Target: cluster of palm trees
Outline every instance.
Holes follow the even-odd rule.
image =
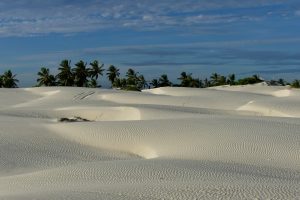
[[[154,88],[162,87],[173,86],[173,83],[169,81],[167,74],[163,74],[157,79],[153,79],[150,83],[150,85]]]
[[[94,62],[89,63],[89,67],[87,67],[87,63],[81,60],[75,64],[75,65],[72,69],[71,61],[67,60],[62,60],[58,68],[59,73],[55,76],[51,74],[49,68],[42,67],[38,73],[37,86],[66,86],[89,87],[101,87],[97,83],[98,77],[103,75],[103,70],[104,64],[100,64],[97,60],[92,61]]]
[[[126,73],[126,74],[125,78],[121,78],[119,77],[120,73],[113,73],[117,75],[114,80],[111,80],[111,83],[113,87],[119,88],[124,90],[128,90],[139,91],[146,87],[147,87],[147,83],[143,75],[142,75],[131,68],[130,67]],[[115,71],[116,68],[113,66],[110,66],[109,70],[108,68],[108,76],[111,76],[112,74],[112,73],[110,72]],[[111,68],[113,67],[113,71]],[[118,72],[118,69],[117,70]]]
[[[187,87],[202,88],[214,86],[229,85],[242,85],[258,83],[264,81],[257,75],[255,75],[237,80],[235,74],[230,74],[226,76],[216,73],[212,73],[210,77],[203,80],[193,77],[191,73],[182,72],[178,79],[181,83],[177,84],[173,84],[168,78],[167,74],[162,74],[159,78],[155,78],[150,81],[146,81],[143,75],[131,68],[129,68],[124,77],[120,77],[120,69],[111,64],[106,71],[106,75],[111,84],[112,87],[126,90],[140,91],[145,88],[154,88],[170,86],[177,87]],[[95,60],[87,65],[87,63],[81,60],[72,67],[70,60],[62,60],[58,68],[58,74],[53,76],[48,68],[42,67],[38,73],[37,86],[66,86],[89,87],[101,87],[97,81],[99,77],[104,75],[104,64]],[[282,79],[277,80],[279,81],[268,81],[272,84],[283,85],[289,84]],[[296,88],[299,87],[299,81],[297,79],[289,85]],[[13,80],[17,81],[12,74],[8,71]],[[4,81],[2,81],[2,86]]]
[[[257,75],[255,75],[236,80],[235,74],[230,74],[226,76],[216,73],[212,73],[210,77],[202,80],[193,77],[191,73],[182,72],[177,80],[179,80],[180,84],[173,84],[168,78],[167,74],[162,74],[160,77],[152,79],[151,81],[147,81],[143,75],[131,68],[129,68],[124,77],[120,77],[120,69],[111,64],[107,69],[105,74],[110,82],[112,87],[124,90],[129,90],[140,91],[145,88],[154,88],[170,86],[177,87],[187,87],[202,88],[214,86],[229,85],[242,85],[259,83],[264,80]],[[72,68],[70,60],[62,60],[58,68],[58,74],[56,75],[51,74],[49,68],[42,67],[38,73],[37,86],[66,86],[89,87],[102,87],[98,83],[98,78],[104,75],[104,64],[96,60],[93,61],[88,64],[80,59]],[[0,73],[0,87],[7,88],[14,88],[18,87],[17,83],[19,82],[15,74],[13,74],[11,70],[7,70],[1,75]],[[300,80],[295,80],[290,84],[282,79],[277,80],[265,81],[272,85],[289,85],[294,88],[300,88]]]
[[[269,80],[271,81],[264,80],[261,78],[257,74],[251,75],[253,76],[243,78],[236,81],[235,76],[235,74],[231,74],[226,77],[222,75],[215,73],[213,73],[210,78],[210,80],[205,79],[205,82],[204,87],[216,86],[225,85],[243,85],[259,83],[265,81],[267,84],[275,86],[284,86],[288,85],[293,88],[300,88],[300,81],[296,79],[290,83],[281,78],[280,78],[277,80]]]
[[[113,87],[115,87],[127,90],[136,90],[138,91],[144,88],[150,87],[154,88],[170,86],[177,87],[185,87],[202,88],[214,86],[227,85],[242,85],[258,83],[264,81],[257,75],[255,75],[241,79],[236,81],[235,74],[231,74],[227,76],[228,77],[215,73],[212,74],[209,79],[200,80],[199,78],[194,78],[191,73],[182,72],[179,78],[176,78],[181,82],[178,84],[173,84],[168,78],[167,74],[163,74],[158,78],[153,79],[149,82],[145,81],[145,77],[132,69],[128,69],[126,74],[126,78],[119,78],[119,73],[115,73],[118,75],[114,79],[110,79]],[[115,71],[119,69],[114,68]]]
[[[0,89],[1,87],[4,88],[16,88],[18,87],[17,83],[20,82],[16,79],[16,75],[12,73],[12,71],[10,70],[5,71],[2,75],[0,73]]]
[[[147,88],[153,87],[154,88],[161,87],[172,86],[172,84],[169,80],[167,75],[166,74],[162,74],[159,79],[154,79],[150,82],[146,81],[143,75],[138,72],[136,72],[131,68],[130,67],[126,73],[125,78],[121,78],[119,77],[120,73],[116,74],[119,75],[113,80],[111,80],[112,86],[112,87],[119,88],[125,90],[141,91],[142,89]],[[109,76],[111,74],[111,70],[109,67],[108,72]]]
[[[203,86],[201,80],[198,78],[193,78],[191,73],[189,74],[185,73],[187,72],[182,72],[180,77],[177,79],[181,81],[181,83],[179,84],[173,84],[173,83],[169,81],[167,74],[162,74],[157,80],[156,78],[151,81],[150,85],[154,88],[170,86],[179,87],[193,87],[198,88]]]
[[[209,79],[205,78],[204,80],[200,80],[199,78],[194,78],[191,73],[182,72],[177,80],[181,80],[179,84],[172,84],[168,79],[166,74],[162,75],[159,79],[153,79],[150,84],[151,84],[153,88],[166,86],[181,87],[205,88],[208,87],[226,85],[242,85],[258,83],[264,81],[257,75],[255,75],[241,79],[240,79],[236,81],[235,74],[231,74],[226,77],[217,73],[212,73],[212,74]]]
[[[104,64],[100,63],[96,60],[95,60],[89,64],[89,67],[87,67],[87,63],[81,60],[76,63],[74,67],[71,66],[71,60],[62,60],[58,68],[58,75],[51,75],[49,68],[42,67],[38,73],[37,86],[66,86],[89,87],[101,87],[101,85],[98,85],[97,81],[99,77],[104,75]],[[116,67],[114,65],[110,65],[106,71],[107,71],[106,75],[111,84],[112,87],[119,88],[125,90],[130,90],[139,91],[145,88],[149,88],[150,86],[155,87],[172,86],[172,83],[168,79],[166,74],[161,75],[159,79],[154,79],[150,84],[146,81],[143,75],[136,71],[131,68],[127,70],[125,77],[120,77],[120,70]]]
[[[131,68],[128,69],[125,75],[125,77],[120,77],[119,69],[112,65],[108,68],[108,70],[107,75],[109,80],[110,80],[112,87],[121,89],[126,90],[140,91],[145,88],[149,88],[152,86],[153,88],[169,86],[172,86],[172,84],[169,80],[167,75],[166,74],[162,74],[159,79],[154,79],[150,82],[145,80],[145,78],[143,75]]]
[[[257,75],[256,74],[249,77],[241,78],[243,79],[236,80],[235,75],[236,74],[229,74],[227,77],[219,74],[218,73],[214,73],[210,76],[210,80],[205,79],[205,87],[215,86],[228,85],[240,85],[253,84],[263,82],[263,79],[262,79]]]

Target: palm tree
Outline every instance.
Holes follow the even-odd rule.
[[[202,81],[198,78],[196,79],[192,79],[190,82],[189,87],[198,88],[202,87],[203,85]]]
[[[57,69],[61,72],[58,73],[56,77],[60,86],[73,86],[74,84],[74,74],[72,72],[71,65],[70,67],[71,61],[67,60],[63,60],[62,62],[61,60],[60,67]]]
[[[102,86],[97,84],[97,80],[99,76],[103,76],[103,74],[104,68],[103,70],[104,64],[102,63],[99,67],[99,62],[96,60],[94,60],[94,61],[90,63],[91,68],[89,70],[89,77],[91,77],[91,79],[88,84],[90,88],[91,87],[100,87]]]
[[[182,81],[181,82],[180,86],[184,87],[188,87],[190,86],[190,82],[192,79],[192,74],[187,74],[186,72],[182,72],[181,75],[182,76],[177,79]]]
[[[81,60],[74,65],[76,66],[73,70],[75,77],[75,85],[79,87],[86,87],[88,86],[88,82],[87,78],[89,77],[89,70],[86,66],[88,65]]]
[[[218,74],[217,73],[213,73],[210,77],[211,81],[211,84],[214,86],[225,85],[227,81],[226,82],[226,77]]]
[[[163,74],[159,79],[159,87],[163,87],[170,86],[173,84],[168,80],[168,76],[165,74]]]
[[[41,85],[48,86],[54,86],[56,85],[55,81],[55,77],[54,76],[50,74],[50,72],[48,68],[42,67],[40,71],[37,75],[39,76],[38,80],[37,78],[38,86],[43,86]]]
[[[126,73],[126,77],[129,78],[135,78],[137,73],[131,68],[130,67]]]
[[[235,74],[232,74],[228,75],[227,83],[230,85],[235,85]]]
[[[153,88],[158,88],[159,86],[159,84],[158,79],[153,79],[150,84],[150,86],[151,84]]]
[[[16,75],[13,75],[11,71],[12,70],[9,70],[5,72],[4,73],[2,76],[2,87],[7,88],[14,88],[18,87],[17,84],[17,82],[19,82],[16,78],[15,79]]]
[[[211,84],[215,86],[219,85],[218,84],[219,79],[220,75],[216,73],[214,73],[210,76],[211,82]]]
[[[126,74],[127,80],[127,85],[135,86],[137,85],[138,77],[137,79],[137,74],[133,69],[129,68]]]
[[[127,79],[126,80],[126,86],[121,89],[136,91],[141,91],[147,84],[145,79],[143,75],[139,75],[139,73],[134,71],[134,70],[130,68],[127,72],[126,75]]]
[[[148,84],[143,75],[139,75],[138,78],[138,86],[140,89],[144,89],[144,88],[148,87]]]
[[[113,85],[113,84],[117,77],[118,78],[120,74],[119,72],[119,68],[118,70],[115,66],[111,65],[110,66],[107,71],[109,71],[105,74],[108,76],[109,82],[110,80],[112,87]]]
[[[217,85],[226,85],[227,81],[226,77],[222,75],[220,76],[219,77]]]
[[[96,60],[95,60],[89,64],[91,65],[89,66],[93,67],[89,70],[89,74],[91,78],[95,78],[97,80],[99,75],[102,76],[103,74],[104,68],[103,70],[104,64],[102,63],[99,67],[99,62]]]

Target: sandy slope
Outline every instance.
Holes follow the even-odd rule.
[[[282,87],[272,87],[261,85],[249,86],[221,87],[205,89],[173,88],[161,88],[143,91],[142,93],[100,89],[56,87],[52,88],[0,89],[0,199],[300,199],[300,91]],[[58,122],[62,117],[67,118],[80,117],[91,121],[85,122]]]

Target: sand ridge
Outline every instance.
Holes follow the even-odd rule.
[[[0,153],[0,199],[300,199],[300,91],[282,87],[272,87],[261,84],[251,86],[218,87],[206,89],[180,88],[161,88],[146,90],[142,92],[131,92],[115,90],[83,88],[57,87],[16,89],[10,90],[0,88]],[[72,119],[76,117],[87,121],[71,122],[61,122],[61,118]]]

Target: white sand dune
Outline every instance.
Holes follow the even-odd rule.
[[[129,92],[114,90],[58,87],[17,89],[0,89],[0,199],[300,199],[300,91],[282,87],[272,87],[259,84],[252,86],[228,86],[205,89],[179,88],[162,88],[147,90],[141,92]],[[61,119],[83,119],[78,122],[66,122]]]

